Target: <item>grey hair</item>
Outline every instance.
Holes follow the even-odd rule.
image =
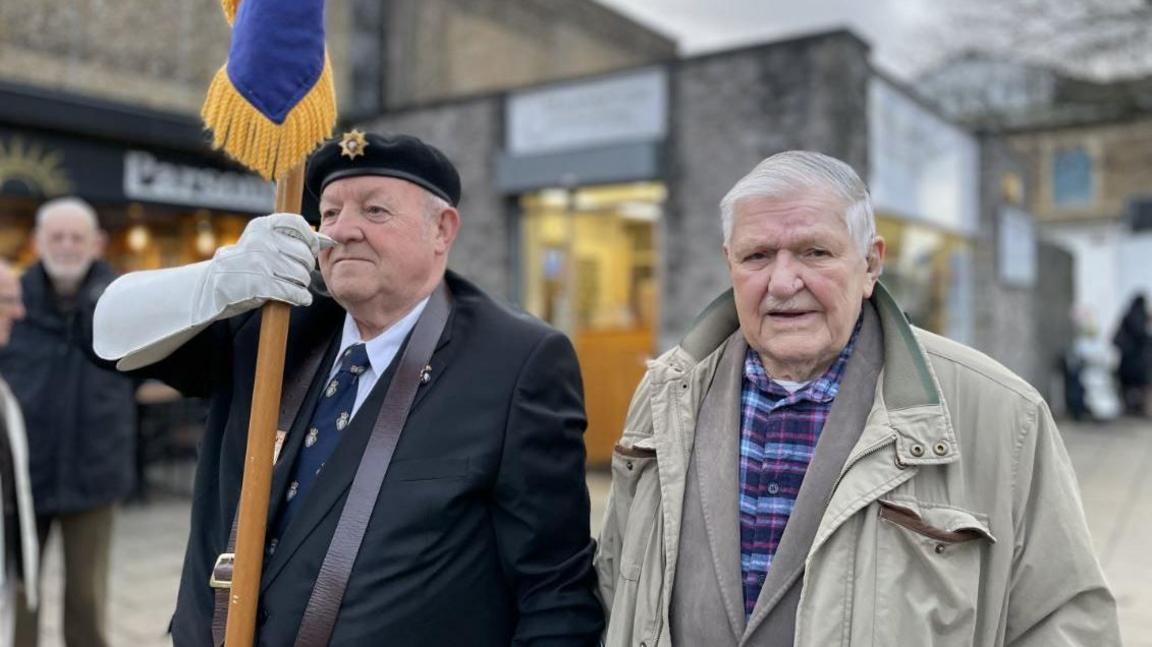
[[[35,220],[36,228],[41,228],[45,221],[52,213],[63,210],[72,210],[82,214],[91,225],[93,230],[99,230],[99,221],[95,209],[86,201],[80,198],[71,196],[53,199],[41,205],[37,211]]]
[[[434,216],[439,215],[442,211],[453,208],[446,200],[437,195],[425,190],[425,209],[424,214],[426,219],[431,220]]]
[[[855,171],[846,163],[821,153],[797,150],[778,153],[765,159],[733,186],[720,202],[721,222],[725,245],[730,243],[735,209],[741,201],[753,198],[788,198],[807,190],[824,190],[839,198],[845,206],[841,216],[862,257],[866,258],[876,234],[876,224],[869,191]]]

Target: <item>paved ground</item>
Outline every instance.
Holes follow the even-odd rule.
[[[1152,575],[1152,422],[1123,421],[1105,426],[1065,426],[1065,441],[1079,478],[1085,510],[1101,563],[1117,597],[1125,647],[1152,647],[1152,587],[1148,584]]]
[[[1152,422],[1137,423],[1127,421],[1105,426],[1063,424],[1065,440],[1079,477],[1087,516],[1102,563],[1118,597],[1126,647],[1152,647],[1152,564]],[[111,590],[113,604],[110,617],[112,646],[157,647],[170,645],[164,634],[174,601],[187,530],[188,500],[179,496],[159,497],[146,506],[126,506],[117,521],[112,567],[115,575]],[[46,565],[44,634],[43,647],[60,647],[59,607],[61,598],[59,585],[60,559],[58,547],[50,546]],[[598,529],[608,488],[607,473],[592,474],[588,482],[593,496],[593,527]]]

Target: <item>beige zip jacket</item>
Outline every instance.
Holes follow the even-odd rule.
[[[909,325],[886,290],[879,284],[873,298],[884,335],[884,364],[864,430],[846,462],[823,515],[805,563],[794,640],[796,647],[863,646],[961,646],[1112,647],[1120,644],[1115,604],[1094,554],[1070,462],[1046,403],[1027,383],[981,353]],[[653,362],[636,392],[612,464],[613,482],[596,560],[602,599],[609,617],[604,643],[608,647],[669,647],[677,643],[668,631],[687,471],[699,406],[713,379],[723,343],[739,326],[730,292],[711,304],[682,343]]]

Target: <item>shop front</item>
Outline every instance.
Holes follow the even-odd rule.
[[[218,246],[235,242],[251,214],[268,212],[272,205],[272,187],[257,178],[190,155],[75,139],[52,134],[0,128],[0,255],[23,267],[35,257],[31,237],[36,209],[47,199],[70,194],[83,198],[95,205],[108,238],[106,257],[118,270],[127,271],[178,265],[209,258]]]
[[[514,200],[517,222],[517,265],[519,301],[526,310],[568,334],[573,341],[581,366],[589,425],[585,437],[590,465],[606,465],[623,426],[630,398],[657,346],[661,284],[661,233],[667,196],[659,162],[666,120],[666,77],[663,70],[649,70],[529,91],[509,97],[506,115],[508,137],[500,165],[500,188]]]
[[[657,245],[665,191],[661,184],[648,182],[582,187],[574,190],[548,189],[521,196],[521,298],[525,309],[569,334],[575,346],[582,368],[590,426],[586,438],[591,461],[605,462],[621,429],[631,396],[656,346],[659,295]]]
[[[182,265],[210,257],[218,247],[235,242],[252,216],[272,211],[273,187],[209,152],[200,125],[192,119],[39,91],[16,89],[0,85],[0,256],[22,269],[36,260],[32,238],[36,211],[46,200],[63,196],[79,196],[94,205],[107,236],[105,258],[120,272]],[[201,434],[206,403],[185,397],[158,382],[144,382],[137,391],[139,422],[137,444],[138,495],[145,495],[150,484],[185,492],[189,481],[187,469]]]
[[[941,118],[890,81],[876,75],[869,83],[869,182],[879,233],[886,240],[887,256],[881,281],[889,288],[913,324],[965,343],[973,342],[973,256],[979,212],[979,145],[972,135]]]
[[[48,97],[21,95],[0,87],[0,100],[11,94],[25,104],[20,115],[0,113],[0,256],[23,268],[36,256],[31,238],[36,210],[45,200],[62,196],[78,196],[93,204],[108,235],[106,258],[120,271],[156,268],[198,261],[211,256],[217,247],[234,242],[252,215],[269,212],[273,205],[273,186],[241,170],[208,150],[198,124],[188,119],[112,105],[81,105],[78,99],[61,95]]]

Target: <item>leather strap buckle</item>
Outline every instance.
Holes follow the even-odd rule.
[[[232,585],[232,577],[235,557],[235,553],[222,553],[218,557],[214,566],[212,572],[209,582],[210,587],[216,589],[230,589]]]

